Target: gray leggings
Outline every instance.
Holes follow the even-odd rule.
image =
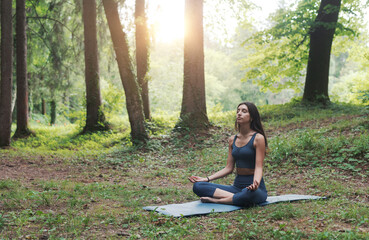
[[[234,181],[234,185],[224,185],[206,182],[194,182],[193,189],[194,193],[200,197],[213,197],[214,192],[217,188],[233,193],[233,197],[232,202],[233,205],[242,206],[251,206],[260,203],[265,202],[267,198],[267,192],[263,178],[261,181],[259,188],[255,191],[251,191],[245,188],[253,183],[253,175],[237,175]]]

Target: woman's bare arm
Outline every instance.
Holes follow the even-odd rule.
[[[253,184],[252,184],[246,188],[253,191],[258,189],[259,186],[263,175],[263,163],[265,156],[266,149],[264,136],[260,134],[255,135],[254,145],[256,152],[255,167]]]

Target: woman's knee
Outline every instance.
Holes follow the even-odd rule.
[[[248,190],[244,190],[244,191],[234,195],[233,201],[235,205],[246,206],[260,203],[265,201],[266,199],[266,193],[263,192],[259,190],[253,191]]]
[[[201,196],[205,196],[207,191],[209,187],[207,185],[209,184],[206,182],[195,182],[193,185],[193,191],[196,195]]]
[[[242,192],[235,194],[233,198],[233,202],[235,205],[242,206],[249,205],[251,202],[251,198],[250,194],[247,193],[249,192],[243,191]]]
[[[197,192],[200,192],[202,187],[200,186],[202,185],[201,182],[195,182],[193,185],[193,192],[197,194],[199,193]]]

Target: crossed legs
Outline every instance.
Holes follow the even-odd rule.
[[[196,182],[193,186],[193,192],[199,196],[202,202],[206,202],[228,204],[232,204],[240,206],[246,206],[263,202],[267,199],[267,192],[260,189],[260,188],[255,191],[251,191],[245,188],[241,189],[234,186],[230,186],[211,183],[205,182]]]
[[[217,188],[216,187],[215,193],[214,191],[213,197],[200,197],[201,201],[207,203],[205,202],[214,203],[232,204],[233,204],[233,198],[234,194],[230,192]]]
[[[202,202],[212,202],[216,203],[233,204],[233,198],[234,194],[241,191],[241,189],[239,189],[233,186],[229,186],[218,184],[211,183],[207,182],[195,182],[193,186],[193,190],[195,194],[197,194],[200,198]]]

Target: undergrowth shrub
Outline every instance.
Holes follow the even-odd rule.
[[[267,162],[273,166],[281,165],[279,164],[291,162],[297,165],[302,166],[321,166],[322,164],[326,164],[338,167],[345,170],[356,171],[360,171],[361,169],[360,165],[368,163],[364,160],[369,158],[369,136],[366,134],[354,135],[344,136],[346,135],[334,136],[326,136],[326,132],[320,129],[312,130],[301,130],[296,130],[282,136],[276,136],[271,138],[269,142],[269,149],[267,157]]]
[[[278,133],[269,138],[269,147],[266,162],[273,167],[282,163],[293,164],[300,166],[319,166],[323,163],[354,171],[360,169],[360,164],[365,164],[362,159],[369,158],[369,138],[365,127],[368,123],[367,118],[363,116],[362,107],[352,105],[331,103],[323,108],[300,105],[297,101],[280,105],[268,105],[259,107],[267,135],[269,129]],[[187,163],[199,157],[197,150],[212,148],[215,142],[217,144],[224,139],[228,138],[227,134],[234,134],[233,130],[236,111],[223,112],[220,104],[209,109],[209,118],[213,125],[218,126],[211,128],[207,134],[200,134],[189,132],[178,132],[172,131],[178,120],[179,112],[173,113],[162,111],[152,113],[152,119],[146,125],[151,137],[145,146],[134,146],[130,140],[130,131],[127,116],[111,115],[113,129],[109,131],[79,135],[80,131],[84,123],[82,117],[74,124],[51,126],[46,126],[39,123],[30,125],[37,135],[25,139],[20,139],[12,143],[13,147],[29,152],[53,154],[58,153],[68,156],[72,156],[103,155],[106,159],[105,163],[123,164],[121,158],[115,154],[124,156],[137,151],[150,151],[157,154],[175,155],[184,153],[183,158]],[[352,115],[357,113],[359,117],[345,119],[333,122],[335,116],[341,116],[349,113]],[[213,160],[218,159],[210,154],[206,154],[200,157],[205,161],[209,158]],[[320,127],[319,122],[322,117],[326,121],[324,126]],[[288,124],[294,124],[294,129],[289,130]],[[300,124],[307,121],[314,125]],[[221,146],[228,147],[225,140]],[[355,134],[345,135],[346,131]],[[278,134],[280,126],[284,127]],[[213,171],[212,167],[205,171]],[[226,152],[226,148],[221,150]]]

